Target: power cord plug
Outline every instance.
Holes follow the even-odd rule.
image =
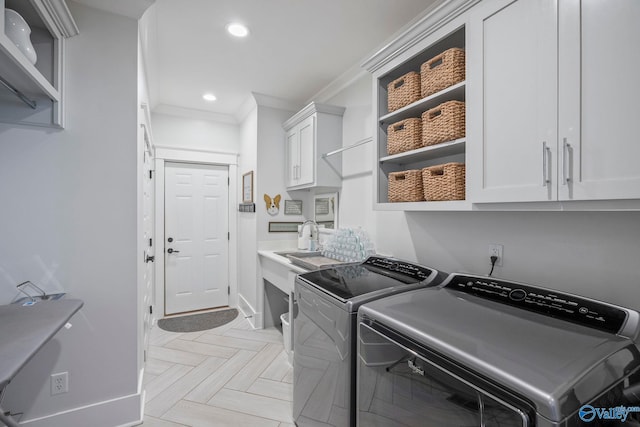
[[[491,262],[491,269],[488,275],[489,276],[491,276],[493,272],[495,265],[498,259],[498,257],[494,255],[493,254],[490,258]]]

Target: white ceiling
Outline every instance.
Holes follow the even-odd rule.
[[[150,89],[152,108],[172,106],[234,116],[254,92],[303,104],[309,101],[330,83],[349,70],[357,68],[362,60],[379,48],[401,29],[411,22],[437,0],[156,0],[143,18],[142,37]],[[107,2],[96,0],[76,0],[89,5],[127,15],[122,10],[126,4],[132,11],[129,16],[135,16],[139,8],[149,4],[150,0],[118,0]],[[240,21],[250,28],[250,36],[244,39],[235,39],[226,33],[225,26],[232,21]],[[211,104],[202,99],[203,92],[213,92],[219,99]]]

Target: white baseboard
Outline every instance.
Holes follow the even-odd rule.
[[[31,427],[61,427],[80,426],[103,427],[128,427],[142,424],[142,417],[141,408],[143,405],[144,393],[138,393],[69,410],[34,419],[21,420],[20,425]]]
[[[255,311],[255,310],[248,301],[244,298],[242,294],[238,294],[238,307],[241,313],[249,322],[254,329],[263,329],[263,313]]]

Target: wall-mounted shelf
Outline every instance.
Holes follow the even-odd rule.
[[[62,109],[63,95],[62,87],[63,81],[63,67],[64,39],[78,34],[78,29],[64,0],[0,0],[0,76],[8,88],[0,87],[0,121],[28,125],[63,127],[63,113]],[[5,8],[13,9],[21,15],[31,28],[31,40],[38,58],[34,66],[5,34],[4,25]]]

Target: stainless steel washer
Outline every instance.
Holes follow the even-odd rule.
[[[607,426],[611,425],[640,426],[640,314],[636,311],[549,289],[485,277],[453,273],[440,287],[418,290],[390,297],[364,305],[359,309],[358,426],[384,426],[456,427],[463,426],[535,426],[540,427]],[[625,424],[610,416],[626,416]],[[631,409],[624,415],[619,408]]]
[[[294,420],[298,426],[355,426],[355,394],[357,309],[364,303],[397,293],[439,284],[445,276],[435,269],[394,259],[372,256],[362,263],[345,265],[316,271],[299,275],[295,281],[294,326],[294,363],[293,412]]]

